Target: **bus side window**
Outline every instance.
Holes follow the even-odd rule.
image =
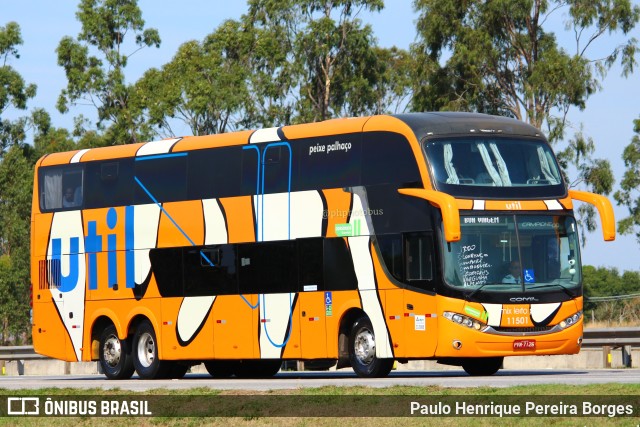
[[[402,234],[392,234],[390,235],[383,235],[377,236],[378,245],[380,249],[385,266],[391,275],[399,281],[403,281],[403,253]]]
[[[136,187],[134,200],[136,204],[159,203],[186,200],[187,196],[187,156],[182,153],[177,153],[159,157],[153,156],[139,157],[135,159],[135,169]]]
[[[240,294],[264,294],[294,292],[298,291],[298,274],[296,261],[296,252],[295,241],[272,241],[268,242],[245,243],[237,245],[238,250],[237,255],[239,259],[238,268],[239,290]]]
[[[83,203],[83,165],[71,165],[62,167],[43,168],[40,172],[40,206],[43,211],[47,211],[77,209],[81,208]]]
[[[408,142],[403,136],[394,133],[380,132],[369,132],[364,134],[365,139],[362,150],[362,183],[366,186],[382,184],[393,184],[404,187],[413,187],[421,182],[420,173],[414,155]]]
[[[434,252],[433,235],[423,232],[412,233],[385,235],[377,237],[379,247],[386,267],[388,271],[395,279],[408,285],[424,289],[427,289],[434,278]]]
[[[299,289],[306,291],[320,291],[325,289],[324,285],[323,268],[324,261],[323,246],[323,238],[303,238],[296,240],[297,246],[297,256],[299,276]]]
[[[98,162],[90,162],[86,164],[86,177],[85,208],[99,208],[115,206],[125,206],[133,203],[134,195],[134,180],[133,159],[120,159],[116,161]]]
[[[184,248],[184,296],[192,296],[227,295],[238,293],[236,244],[226,244],[203,247]]]
[[[416,286],[421,282],[433,280],[433,237],[425,233],[405,234],[406,272],[406,280],[410,285],[412,281]]]

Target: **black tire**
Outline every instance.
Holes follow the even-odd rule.
[[[144,379],[153,379],[168,378],[171,370],[171,363],[161,361],[158,356],[158,348],[155,331],[152,326],[148,321],[144,321],[138,326],[133,338],[132,351],[133,364],[138,375]]]
[[[496,373],[502,366],[504,358],[502,357],[486,357],[484,358],[471,358],[466,361],[462,364],[463,369],[471,376],[490,376]]]
[[[104,329],[99,339],[99,362],[103,372],[108,379],[128,379],[134,374],[134,368],[130,350],[127,340],[119,340],[116,329],[112,324]]]
[[[372,378],[378,378],[387,376],[393,367],[394,359],[381,359],[376,356],[376,343],[372,325],[368,317],[362,316],[355,321],[351,328],[349,339],[349,357],[353,370],[359,377]]]
[[[235,361],[219,360],[212,360],[204,362],[205,367],[209,374],[214,378],[228,378],[235,374],[236,368],[239,363]]]
[[[237,365],[235,375],[240,378],[266,378],[273,377],[280,369],[282,365],[282,360],[278,359],[265,359],[263,360],[243,360]]]
[[[169,364],[169,367],[167,375],[167,379],[180,379],[184,377],[188,370],[189,370],[190,366],[188,365],[181,364],[177,362],[161,362],[164,363]]]

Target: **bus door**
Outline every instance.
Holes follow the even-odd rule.
[[[297,239],[298,274],[300,289],[298,296],[298,316],[301,348],[303,349],[301,357],[305,359],[326,358],[327,354],[326,318],[333,315],[333,292],[325,291],[323,267],[324,261],[324,243],[322,238]]]
[[[403,241],[404,248],[405,282],[409,287],[404,290],[403,313],[407,357],[421,357],[434,355],[437,343],[437,325],[436,298],[433,289],[435,269],[433,236],[427,233],[405,233]]]

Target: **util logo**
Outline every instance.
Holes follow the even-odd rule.
[[[114,284],[118,283],[117,242],[117,233],[111,233],[104,236],[97,233],[97,221],[87,221],[87,234],[84,238],[85,252],[87,256],[88,286],[89,291],[98,289],[98,278],[97,256],[101,251],[107,250],[108,279],[109,287],[113,288]],[[78,284],[80,262],[84,262],[84,254],[80,253],[80,237],[69,237],[70,250],[68,258],[69,262],[68,274],[53,275],[55,284],[61,292],[69,292],[75,289]],[[126,281],[126,288],[135,288],[134,226],[134,206],[126,206],[125,211],[125,230],[124,234]],[[62,258],[62,238],[52,238],[51,243],[51,260],[61,262]],[[106,225],[109,230],[115,230],[118,222],[118,214],[114,208],[109,208],[106,217]],[[104,243],[106,239],[106,249]]]
[[[518,201],[514,202],[508,203],[505,204],[505,208],[509,210],[522,210],[522,206],[520,202]]]

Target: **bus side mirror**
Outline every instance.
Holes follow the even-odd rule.
[[[615,228],[615,218],[612,206],[609,200],[605,197],[597,194],[574,190],[569,190],[569,196],[573,199],[588,203],[593,205],[597,208],[601,221],[604,241],[611,241],[615,240],[616,231]]]

